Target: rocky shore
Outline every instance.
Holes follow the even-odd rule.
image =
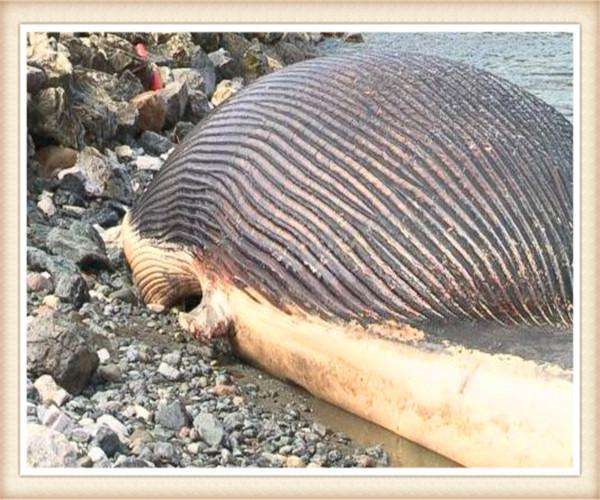
[[[302,400],[277,404],[285,385],[243,364],[232,355],[225,341],[202,345],[189,338],[180,325],[180,315],[190,304],[169,310],[149,309],[140,301],[119,245],[119,226],[123,217],[177,145],[201,119],[254,79],[288,65],[320,54],[319,43],[324,36],[338,36],[348,43],[361,41],[360,34],[270,33],[29,33],[27,51],[27,307],[27,461],[32,467],[368,467],[388,465],[388,456],[380,446],[362,449],[341,433],[311,419],[311,405]]]

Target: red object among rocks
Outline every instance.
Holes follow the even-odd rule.
[[[160,74],[160,72],[157,66],[153,64],[152,66],[150,80],[150,89],[153,90],[158,90],[163,88],[163,83]]]
[[[134,48],[137,55],[144,60],[148,60],[148,52],[144,44],[142,43],[137,43]]]

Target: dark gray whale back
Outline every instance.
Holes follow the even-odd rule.
[[[178,147],[132,210],[132,223],[142,236],[193,247],[203,261],[219,275],[241,287],[256,289],[282,308],[289,304],[324,317],[369,323],[396,321],[417,325],[426,322],[494,321],[505,324],[568,325],[572,322],[572,126],[558,111],[518,87],[487,72],[436,57],[378,52],[324,57],[297,64],[261,78],[210,114]]]

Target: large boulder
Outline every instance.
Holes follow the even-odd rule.
[[[52,311],[37,316],[28,318],[27,333],[27,370],[34,377],[39,377],[46,374],[52,376],[58,385],[73,395],[79,394],[86,386],[99,365],[99,360],[95,350],[90,344],[91,334],[87,327],[72,316],[66,316],[61,312]]]
[[[25,430],[27,442],[27,464],[31,467],[75,467],[77,464],[77,447],[72,443],[61,433],[45,426],[33,423],[28,423]]]
[[[64,257],[72,261],[84,270],[110,267],[109,259],[106,254],[106,249],[103,241],[101,237],[91,224],[77,220],[71,223],[69,229],[65,229],[60,227],[54,227],[49,232],[46,241],[46,245],[49,250],[56,255]]]

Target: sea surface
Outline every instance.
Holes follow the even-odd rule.
[[[456,33],[435,32],[425,33],[363,33],[364,43],[343,43],[338,39],[330,38],[321,43],[321,48],[328,53],[334,53],[340,51],[354,51],[377,47],[420,53],[431,54],[467,63],[505,78],[522,87],[556,108],[571,121],[573,112],[573,41],[571,33],[505,32],[472,33],[468,32]]]

